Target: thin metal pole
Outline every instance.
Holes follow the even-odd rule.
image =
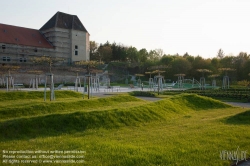
[[[46,101],[46,88],[47,80],[47,76],[45,76],[45,81],[44,94],[44,101]]]
[[[88,75],[88,100],[90,97],[90,77]]]

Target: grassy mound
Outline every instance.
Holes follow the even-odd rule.
[[[135,126],[154,121],[165,121],[172,118],[177,118],[186,114],[191,111],[207,109],[207,107],[216,109],[230,107],[230,106],[209,98],[196,95],[183,94],[170,99],[166,99],[160,101],[127,108],[117,108],[102,110],[88,112],[84,111],[77,111],[80,107],[87,108],[93,107],[97,109],[101,107],[104,108],[118,102],[126,102],[140,100],[128,95],[82,101],[77,101],[77,103],[68,102],[48,103],[41,105],[22,107],[21,106],[19,111],[18,108],[9,108],[10,110],[1,111],[1,117],[16,117],[16,119],[8,120],[2,120],[0,123],[0,129],[2,132],[1,139],[11,139],[42,136],[55,135],[63,133],[70,133],[78,131],[83,131],[87,129],[100,128],[108,129],[126,126]],[[27,116],[36,114],[36,117],[29,116],[31,117],[20,118],[16,115],[25,115],[25,111],[28,111]],[[71,109],[74,111],[54,114],[56,112],[66,110],[67,109]],[[53,114],[47,115],[41,115],[41,110],[48,113],[53,112]]]
[[[250,125],[250,110],[247,111],[242,113],[240,113],[235,115],[228,118],[224,120],[225,123],[237,125],[241,124],[244,125]]]
[[[44,98],[44,92],[38,91],[31,91],[27,92],[22,91],[4,92],[0,91],[0,95],[1,101],[17,100],[32,99],[39,99],[43,100]],[[82,96],[82,94],[72,91],[56,91],[55,96],[56,94],[56,98],[81,98]],[[46,96],[48,100],[49,98],[49,91],[47,91]]]
[[[175,102],[181,104],[179,105],[184,105],[194,110],[203,110],[212,109],[225,108],[232,107],[222,102],[208,97],[196,95],[194,94],[180,94],[182,95],[178,95],[171,99]]]
[[[61,101],[51,102],[33,102],[22,104],[24,103],[16,104],[13,106],[8,105],[0,107],[0,115],[1,119],[8,119],[21,117],[36,116],[59,113],[66,113],[80,111],[88,111],[92,109],[103,108],[107,107],[108,106],[112,106],[122,102],[126,103],[127,102],[141,101],[141,100],[131,96],[125,95],[121,95],[119,96],[115,96],[107,98],[103,98],[87,100],[82,100],[80,97],[80,100]],[[77,98],[79,94],[74,92],[67,91],[66,90],[65,95],[58,93],[58,96],[61,96],[67,98],[71,95],[73,94],[73,97]],[[27,94],[28,93],[24,92],[23,99],[28,99],[30,98],[31,94]],[[35,96],[39,96],[39,93],[34,93]],[[7,95],[11,96],[13,95],[12,93],[8,94],[7,92]]]

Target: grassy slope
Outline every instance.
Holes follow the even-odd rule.
[[[87,101],[88,102],[94,102],[96,106],[103,107],[96,110],[87,104],[83,106],[87,109],[90,107],[91,112],[70,110],[66,113],[54,113],[43,115],[38,114],[35,118],[32,112],[32,117],[19,118],[13,119],[1,119],[0,126],[1,133],[0,138],[1,142],[0,144],[3,149],[12,149],[14,143],[16,149],[49,149],[73,150],[78,149],[87,151],[86,157],[87,165],[158,165],[228,165],[228,161],[222,161],[219,157],[219,151],[224,150],[235,150],[238,146],[250,149],[248,142],[250,136],[249,129],[249,113],[242,109],[236,109],[220,102],[209,98],[185,94],[153,103],[146,103],[142,105],[140,100],[127,96],[107,98],[102,102],[98,99]],[[111,103],[123,100],[128,106],[131,100],[139,102],[128,108],[119,106],[119,104],[115,104],[113,109],[102,103]],[[242,119],[239,125],[237,119]],[[76,102],[73,100],[66,103]]]
[[[84,111],[86,112],[95,110],[100,110],[109,109],[116,106],[123,107],[129,107],[125,104],[129,102],[129,105],[133,105],[137,103],[143,103],[142,101],[134,97],[121,95],[118,97],[111,97],[108,99],[104,98],[88,100],[83,100],[81,94],[70,91],[63,92],[61,91],[56,92],[57,100],[52,102],[43,102],[43,92],[23,92],[23,94],[20,92],[14,92],[9,94],[7,93],[0,93],[1,100],[8,100],[8,102],[0,102],[0,114],[1,120],[9,120],[15,118],[46,115],[53,114],[71,113],[78,111]]]

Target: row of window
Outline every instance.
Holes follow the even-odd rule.
[[[2,48],[3,50],[6,49],[6,45],[2,45]],[[38,49],[36,48],[35,47],[34,52],[38,52]]]
[[[77,57],[78,53],[78,47],[79,46],[75,45],[75,54]],[[6,45],[2,45],[2,49],[6,49]],[[38,52],[38,51],[35,47],[34,52]]]
[[[2,61],[6,62],[10,62],[11,60],[11,58],[9,57],[4,57],[3,56]],[[23,57],[19,58],[19,62],[27,62],[27,59],[25,58],[21,58]]]

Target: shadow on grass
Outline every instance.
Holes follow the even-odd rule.
[[[250,110],[249,110],[247,111],[246,111],[242,113],[237,114],[226,119],[225,118],[225,123],[229,124],[244,125],[250,125]]]

